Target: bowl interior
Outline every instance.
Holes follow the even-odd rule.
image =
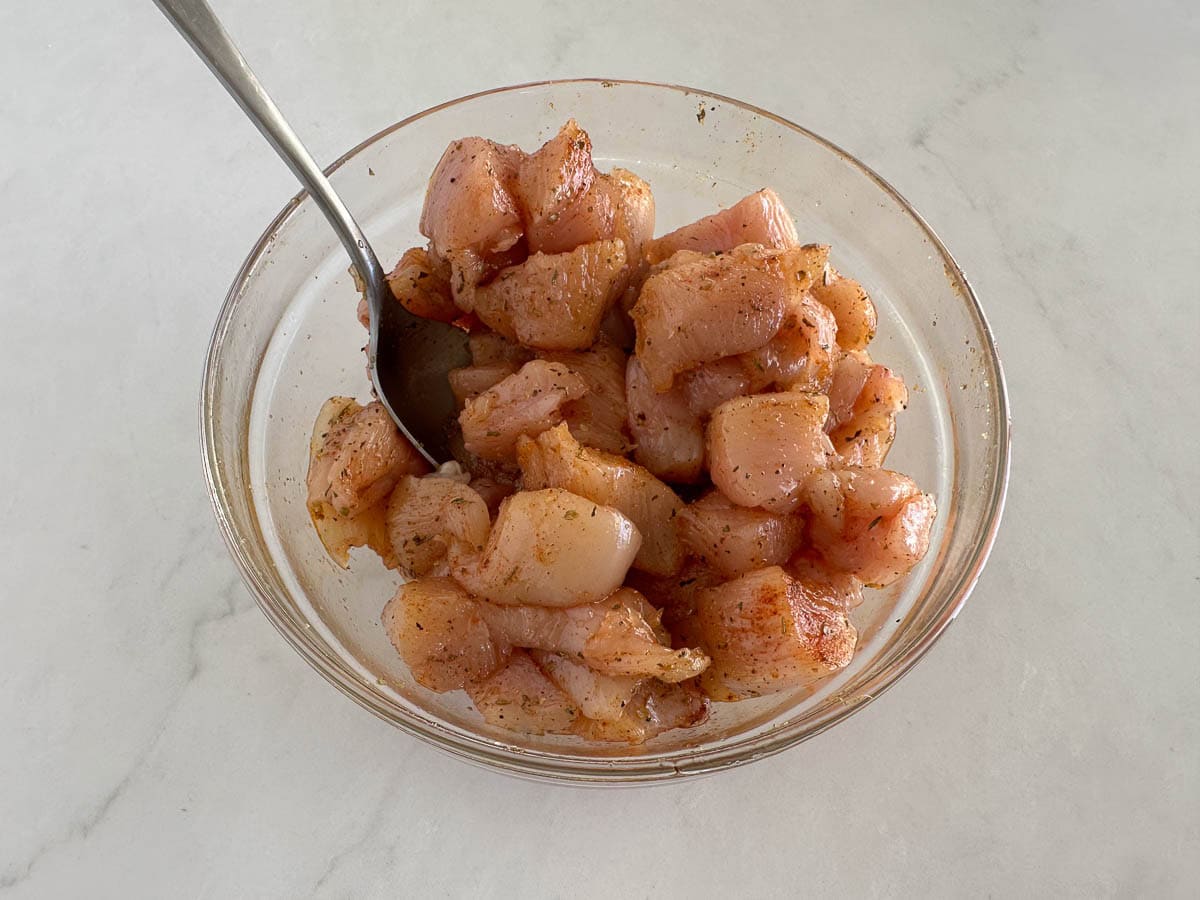
[[[861,644],[852,665],[811,692],[797,691],[735,704],[717,704],[710,722],[696,729],[668,733],[639,748],[585,743],[575,737],[523,737],[485,727],[462,692],[438,695],[416,685],[382,633],[378,616],[399,580],[369,553],[358,551],[348,572],[327,559],[304,508],[307,440],[318,407],[331,395],[369,396],[356,301],[345,255],[315,206],[301,195],[286,207],[246,261],[218,322],[206,375],[203,415],[209,477],[222,527],[240,566],[272,621],[315,667],[350,696],[391,722],[471,758],[521,772],[584,780],[643,780],[710,770],[770,753],[822,730],[883,690],[915,661],[957,612],[983,564],[1000,512],[1007,469],[1007,416],[1000,368],[984,320],[961,273],[929,229],[886,184],[840,150],[788,123],[726,98],[662,85],[585,81],[522,86],[465,98],[408,120],[365,143],[338,162],[332,180],[371,238],[386,267],[420,239],[417,228],[426,179],[449,140],[473,133],[534,149],[572,115],[592,136],[598,167],[628,167],[650,182],[656,199],[658,234],[715,210],[765,185],[777,190],[796,219],[802,240],[831,243],[833,264],[862,281],[876,302],[881,322],[871,355],[904,375],[912,394],[887,466],[909,474],[937,497],[940,513],[928,558],[900,585],[873,593],[853,617]]]

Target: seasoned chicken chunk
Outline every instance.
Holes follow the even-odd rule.
[[[479,613],[479,604],[452,580],[445,578],[425,578],[403,584],[384,608],[382,622],[389,639],[409,668],[417,682],[428,689],[441,692],[465,687],[470,682],[488,676],[502,666],[508,654],[508,646],[493,640],[486,623]]]
[[[831,604],[847,613],[863,603],[863,582],[853,575],[833,570],[811,550],[804,550],[792,558],[784,567],[789,575],[813,588]]]
[[[416,450],[401,434],[382,404],[376,401],[362,407],[351,398],[335,397],[326,401],[318,415],[310,445],[310,458],[307,479],[309,513],[334,514],[343,517],[352,517],[385,499],[404,474],[421,474],[428,471],[428,465]]]
[[[407,476],[400,481],[387,503],[387,523],[388,535],[402,573],[411,578],[432,574],[445,575],[447,549],[455,542],[462,542],[467,553],[482,551],[491,527],[489,512],[483,498],[470,487],[459,480],[432,475],[421,478]]]
[[[518,165],[516,179],[516,196],[523,215],[530,252],[557,253],[570,250],[583,241],[566,244],[556,232],[558,223],[591,189],[597,174],[592,161],[590,137],[571,118],[560,130],[558,134],[534,153],[527,156]],[[588,240],[596,240],[611,236],[598,234]]]
[[[626,261],[624,245],[620,241],[603,240],[581,245],[568,252],[553,254],[535,253],[523,262],[503,269],[491,282],[475,288],[470,298],[470,308],[486,325],[502,335],[531,348],[546,350],[586,349],[595,342],[605,312],[616,298]]]
[[[466,690],[473,703],[488,724],[525,734],[570,733],[579,716],[577,705],[548,677],[525,652],[515,651],[504,666],[486,678],[466,685]]]
[[[872,364],[862,378],[861,387],[847,410],[844,404],[847,396],[857,382],[861,371],[861,360],[855,360],[851,365],[852,372],[839,382],[837,375],[842,366],[835,370],[835,383],[830,392],[831,406],[835,395],[839,403],[838,420],[834,427],[826,426],[832,443],[843,465],[873,467],[882,465],[895,438],[897,414],[907,406],[908,392],[902,379],[886,367]]]
[[[710,475],[714,483],[728,499],[741,506],[759,506],[778,514],[791,514],[799,505],[802,484],[812,472],[827,465],[832,453],[830,443],[822,428],[828,409],[828,400],[823,395],[791,392],[737,398],[721,405],[714,411],[707,430],[707,447]]]
[[[759,373],[761,381],[780,390],[798,390],[825,393],[829,390],[836,361],[840,353],[836,343],[836,323],[832,313],[806,293],[793,297],[787,306],[783,321],[775,335],[762,347],[744,354],[741,358],[746,369]]]
[[[516,442],[521,435],[534,435],[562,420],[562,408],[569,402],[583,396],[587,390],[587,382],[559,363],[534,360],[522,366],[520,370],[467,401],[459,417],[465,448],[469,452],[485,459],[507,461],[514,459]]]
[[[615,721],[623,716],[643,680],[632,676],[615,676],[598,672],[579,660],[563,654],[532,649],[530,655],[554,683],[571,698],[585,717],[592,720]]]
[[[937,507],[932,496],[921,492],[912,480],[898,473],[876,468],[848,468],[815,472],[804,484],[804,501],[809,510],[808,535],[813,549],[831,569],[853,575],[868,585],[884,586],[907,574],[927,553]]]
[[[419,227],[422,234],[429,238],[434,255],[449,260],[464,250],[481,257],[513,247],[522,236],[523,229],[516,201],[512,193],[517,171],[524,154],[516,146],[502,146],[479,137],[469,137],[452,142],[445,151],[429,181]]]
[[[631,313],[637,328],[636,353],[656,391],[668,391],[676,375],[704,363],[758,349],[771,340],[818,273],[811,256],[827,252],[827,248],[797,247],[777,251],[748,243],[721,255],[702,255],[682,250],[650,274]]]
[[[708,253],[729,251],[742,244],[751,243],[782,249],[799,245],[799,239],[794,223],[779,197],[770,189],[763,189],[747,196],[731,207],[682,227],[650,242],[647,248],[647,255],[650,263],[657,263],[667,259],[680,250]]]
[[[478,610],[488,624],[491,637],[505,644],[559,653],[583,662],[596,671],[609,675],[642,678],[651,677],[671,682],[681,681],[698,675],[708,664],[708,657],[698,649],[671,649],[669,635],[661,626],[658,613],[638,591],[623,587],[601,601],[555,609],[530,605],[503,606],[478,600]]]
[[[815,299],[831,310],[837,324],[837,341],[843,350],[864,350],[874,336],[877,325],[877,313],[874,305],[859,282],[842,276],[830,267],[813,285],[812,292]]]
[[[704,430],[700,417],[691,410],[688,397],[682,385],[663,393],[655,391],[636,356],[630,356],[626,372],[626,396],[628,407],[628,425],[635,444],[635,460],[655,475],[667,481],[689,483],[699,480],[703,469],[705,446]]]
[[[643,683],[626,707],[623,715],[615,720],[580,719],[575,723],[574,732],[587,740],[639,744],[671,729],[693,727],[702,724],[709,717],[710,707],[708,699],[693,682],[674,683],[670,684],[655,680],[650,680]]]
[[[697,622],[713,664],[701,676],[701,686],[714,700],[734,700],[777,692],[816,681],[849,664],[857,639],[856,631],[843,612],[813,587],[788,576],[782,568],[776,566],[754,571],[719,586],[699,591]]]
[[[733,504],[718,491],[712,491],[682,510],[678,519],[680,537],[685,546],[708,566],[728,577],[734,577],[755,569],[787,562],[799,549],[803,540],[804,523],[797,515],[777,515],[760,508],[749,508]]]
[[[503,501],[484,550],[476,555],[451,556],[451,574],[471,592],[502,604],[529,604],[560,607],[592,602],[606,597],[620,586],[643,541],[635,524],[620,512],[559,488],[519,492]]]
[[[586,382],[587,390],[583,396],[564,405],[562,412],[563,420],[580,443],[613,453],[626,453],[631,446],[626,436],[628,409],[626,397],[626,356],[622,350],[602,335],[596,343],[586,351],[542,351],[541,358],[563,365]]]
[[[706,417],[719,405],[737,397],[756,392],[771,382],[761,370],[761,362],[756,368],[753,360],[740,357],[728,357],[717,361],[700,365],[680,376],[680,387],[687,401],[688,408],[695,416]]]
[[[683,561],[674,519],[684,506],[674,491],[644,468],[620,456],[582,446],[563,424],[539,434],[536,439],[523,438],[518,444],[517,452],[525,489],[562,488],[600,504],[618,510],[635,524],[642,537],[642,544],[632,565],[649,572],[665,575],[675,572]]]
[[[453,322],[463,314],[453,300],[449,282],[434,266],[426,249],[415,247],[406,251],[386,279],[392,294],[404,307],[417,316],[444,322]]]

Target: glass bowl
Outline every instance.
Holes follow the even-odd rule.
[[[463,693],[436,694],[416,686],[379,625],[380,612],[399,581],[368,552],[357,552],[348,571],[328,559],[309,521],[305,503],[306,442],[320,404],[331,395],[368,396],[357,301],[344,252],[314,204],[302,193],[282,209],[250,253],[227,296],[212,337],[203,385],[202,427],[207,477],[223,536],[261,607],[279,631],[316,670],[352,699],[397,727],[470,760],[522,774],[579,782],[642,782],[715,771],[780,751],[830,727],[885,691],[925,653],[959,611],[986,561],[1001,515],[1008,470],[1009,425],[1002,369],[984,316],[961,271],[936,235],[895,190],[855,158],[803,128],[736,100],[683,87],[619,81],[584,80],[517,85],[459,99],[406,119],[366,141],[329,167],[331,178],[387,265],[420,239],[417,227],[427,177],[450,140],[476,134],[533,150],[573,115],[592,135],[598,167],[625,166],[652,183],[660,234],[769,185],[795,215],[802,240],[832,244],[832,262],[864,283],[879,309],[879,328],[871,355],[903,374],[912,392],[887,466],[909,474],[937,497],[940,513],[927,558],[900,584],[870,594],[852,618],[860,633],[859,650],[849,667],[816,687],[733,704],[715,704],[711,719],[698,729],[671,731],[639,747],[587,743],[576,737],[519,735],[486,727]]]

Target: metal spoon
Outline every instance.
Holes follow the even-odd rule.
[[[155,0],[156,4],[216,76],[304,186],[339,237],[365,285],[370,321],[368,368],[377,395],[403,433],[433,465],[450,460],[449,431],[455,417],[455,402],[447,380],[448,370],[470,363],[465,332],[452,326],[412,315],[393,297],[378,258],[350,212],[266,92],[205,0]]]

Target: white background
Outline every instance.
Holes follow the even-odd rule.
[[[327,162],[381,127],[435,103],[498,84],[594,74],[690,83],[771,108],[846,147],[893,182],[936,227],[972,279],[997,334],[1011,389],[1016,443],[1008,512],[992,561],[963,613],[930,655],[889,694],[825,735],[778,757],[708,779],[652,789],[585,791],[524,782],[465,765],[374,720],[311,672],[252,604],[219,540],[202,481],[196,413],[203,353],[221,298],[250,245],[296,188],[292,178],[150,2],[4,3],[0,25],[0,897],[727,896],[1192,896],[1200,876],[1200,576],[1197,341],[1200,333],[1200,16],[1194,3],[909,3],[472,2],[216,2],[218,11],[319,161]]]

